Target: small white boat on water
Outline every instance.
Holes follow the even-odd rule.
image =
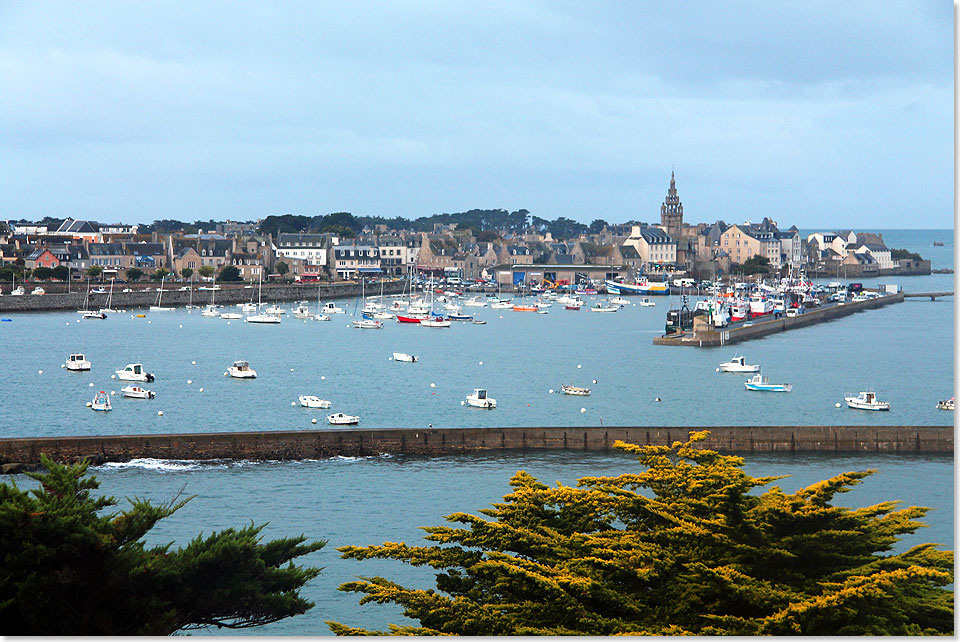
[[[655,307],[656,303],[649,298],[648,297],[644,297],[636,304],[642,307]]]
[[[155,378],[153,374],[145,371],[141,363],[126,364],[125,369],[114,371],[118,380],[145,382],[152,382]]]
[[[486,307],[486,302],[482,301],[476,296],[471,298],[464,301],[463,304],[466,307]]]
[[[844,396],[844,400],[849,408],[876,411],[890,411],[890,406],[889,402],[878,401],[875,392],[871,391],[862,391],[857,395],[848,394]]]
[[[374,319],[360,318],[352,321],[353,327],[359,329],[380,329],[383,327],[383,323],[381,321]]]
[[[158,295],[155,305],[149,307],[149,310],[153,312],[161,312],[172,311],[175,309],[172,307],[165,307],[161,305],[162,301],[162,295],[164,291],[163,286],[165,275],[161,280],[160,288],[157,289]]]
[[[602,302],[599,302],[588,309],[592,312],[600,312],[609,313],[616,312],[620,309],[619,306],[604,306]]]
[[[325,400],[313,395],[300,395],[298,399],[301,407],[324,409],[329,409],[332,404],[329,400]]]
[[[372,315],[374,319],[383,320],[389,320],[394,318],[394,314],[386,311],[381,310],[373,313]]]
[[[317,321],[330,321],[331,319],[330,315],[324,314],[316,314],[313,318]]]
[[[276,305],[266,307],[265,312],[266,314],[279,316],[285,314],[286,310]]]
[[[301,304],[295,308],[293,312],[293,317],[302,319],[306,319],[311,318],[312,314],[306,304]]]
[[[142,399],[152,399],[156,396],[154,391],[147,390],[137,385],[130,384],[121,388],[121,393],[123,397]]]
[[[591,389],[583,387],[579,387],[571,385],[561,384],[561,392],[566,395],[583,396],[589,396],[591,393]]]
[[[249,323],[266,324],[277,324],[281,323],[281,316],[273,314],[254,314],[246,317],[245,321]]]
[[[243,318],[243,314],[232,312],[224,312],[219,314],[219,318],[223,319],[232,320],[238,320]]]
[[[730,360],[719,364],[716,372],[733,372],[737,373],[746,372],[760,372],[760,364],[746,364],[744,356],[737,355]]]
[[[84,311],[81,315],[81,319],[95,319],[104,320],[107,318],[105,313],[101,311]]]
[[[768,379],[759,373],[744,383],[746,390],[755,391],[791,392],[792,388],[792,384],[770,383]]]
[[[33,295],[41,296],[45,294],[45,290],[41,287],[37,286],[31,293]]]
[[[113,409],[109,397],[105,391],[99,391],[94,397],[92,401],[87,403],[87,407],[89,407],[95,411],[109,411]]]
[[[222,315],[218,310],[217,306],[212,304],[206,306],[201,312],[201,316],[206,317],[218,318]],[[237,315],[238,317],[241,315]]]
[[[352,416],[341,413],[334,413],[327,417],[328,422],[333,425],[354,425],[358,424],[360,420],[359,416]]]
[[[77,372],[82,371],[87,371],[91,370],[91,362],[85,358],[85,355],[81,353],[74,353],[69,355],[69,356],[65,363],[65,368],[69,371],[73,371]]]
[[[473,393],[467,396],[464,403],[472,407],[487,409],[492,409],[496,408],[497,403],[495,399],[489,397],[486,389],[475,389]]]
[[[258,305],[251,302],[249,303],[241,304],[237,304],[238,307],[241,308],[242,312],[247,313],[254,313],[258,311]]]
[[[609,303],[612,305],[624,306],[629,305],[629,301],[619,296],[609,299]]]
[[[941,400],[937,402],[936,408],[941,410],[954,411],[955,405],[954,397],[949,398],[951,399],[945,400]]]
[[[22,286],[18,286],[11,291],[10,295],[13,296],[22,296],[25,294],[25,290]]]
[[[501,300],[493,303],[490,305],[491,309],[511,309],[515,306],[512,301],[505,301]]]
[[[423,327],[446,328],[451,327],[452,323],[450,320],[439,317],[429,317],[420,321],[420,325]]]
[[[393,355],[393,360],[397,361],[406,362],[417,362],[418,358],[416,356],[405,353],[394,352]]]
[[[229,376],[234,378],[249,379],[256,378],[257,374],[256,371],[249,367],[249,362],[240,360],[242,361],[235,361],[232,366],[228,368],[227,372]]]
[[[321,312],[327,314],[344,314],[344,309],[339,307],[333,302],[328,302],[322,308]]]

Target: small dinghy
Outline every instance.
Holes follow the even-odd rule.
[[[591,394],[591,390],[588,388],[562,384],[561,387],[561,392],[564,394],[578,396],[588,396]]]
[[[328,422],[333,425],[355,425],[359,423],[360,419],[358,416],[352,416],[341,413],[334,413],[327,417]]]
[[[941,410],[954,411],[955,407],[955,402],[952,396],[949,400],[941,400],[937,402],[936,408]]]
[[[496,408],[497,404],[496,400],[488,396],[487,390],[483,389],[475,389],[474,392],[466,397],[464,404],[473,407],[485,409],[492,409]]]
[[[485,325],[487,322],[485,320],[481,320],[475,319],[471,322],[474,324],[479,325]]]
[[[405,353],[398,353],[396,352],[392,354],[395,361],[409,362],[413,363],[418,361],[418,358],[416,356]]]
[[[87,407],[88,407],[95,411],[108,411],[112,410],[112,407],[109,396],[103,391],[99,391],[94,397],[92,402],[87,402]]]

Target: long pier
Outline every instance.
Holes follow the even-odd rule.
[[[931,301],[935,301],[939,297],[950,297],[954,296],[954,291],[943,291],[941,292],[908,293],[904,293],[904,298],[927,298],[929,297]]]
[[[440,455],[498,450],[523,450],[611,451],[616,440],[645,445],[669,445],[676,441],[685,441],[691,431],[709,430],[710,434],[700,447],[726,452],[754,453],[763,452],[801,453],[806,452],[845,453],[953,453],[953,426],[839,426],[761,426],[539,427],[360,429],[331,429],[288,431],[269,431],[14,438],[0,439],[0,472],[9,473],[37,467],[42,452],[56,461],[71,462],[86,459],[95,464],[145,458],[172,460],[284,460],[321,459],[336,456],[365,456],[383,454]]]

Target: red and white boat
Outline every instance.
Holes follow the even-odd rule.
[[[426,315],[413,315],[409,316],[405,315],[397,314],[396,317],[398,323],[420,324],[424,320],[429,317]]]
[[[731,322],[743,321],[750,313],[750,307],[749,303],[741,300],[735,300],[730,306]]]
[[[773,313],[776,306],[772,299],[764,297],[752,296],[749,301],[750,315],[754,317],[768,315]]]

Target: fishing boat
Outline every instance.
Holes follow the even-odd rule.
[[[81,314],[81,319],[95,319],[106,320],[106,314],[101,311],[86,311]]]
[[[949,398],[951,399],[945,400],[941,400],[937,402],[936,408],[941,410],[954,411],[955,404],[954,397]]]
[[[743,372],[760,372],[760,364],[746,364],[744,356],[736,355],[731,360],[719,364],[717,371],[720,372],[734,372],[738,373]]]
[[[875,392],[871,391],[861,391],[855,396],[849,393],[844,396],[844,400],[849,408],[876,411],[890,411],[890,406],[889,402],[878,401]]]
[[[636,304],[642,307],[653,307],[657,304],[648,297],[644,297]]]
[[[344,309],[339,307],[333,302],[328,302],[322,307],[322,312],[328,314],[344,314]]]
[[[105,391],[99,391],[94,397],[92,401],[87,403],[87,407],[89,407],[95,411],[109,411],[113,409],[109,397]]]
[[[155,305],[149,307],[149,311],[155,312],[164,311],[172,311],[175,309],[172,307],[164,307],[161,305],[162,299],[162,295],[164,291],[163,285],[165,278],[165,274],[161,280],[161,284],[158,290],[158,296]]]
[[[579,387],[571,385],[561,384],[561,392],[566,395],[583,396],[589,396],[591,393],[591,389],[583,387]]]
[[[74,353],[69,355],[69,356],[65,363],[65,368],[69,371],[79,372],[80,371],[87,371],[91,370],[91,362],[87,360],[84,354],[80,353]]]
[[[616,296],[608,300],[611,305],[624,306],[629,305],[628,301],[620,296]]]
[[[285,314],[286,314],[286,310],[277,305],[273,305],[266,308],[265,311],[266,314],[279,316]]]
[[[142,399],[153,399],[156,395],[154,391],[147,390],[137,385],[130,384],[121,388],[121,393],[123,397]]]
[[[335,413],[328,416],[327,419],[328,423],[335,425],[354,425],[358,424],[360,420],[359,416],[352,416],[341,413]]]
[[[302,303],[294,309],[292,314],[294,318],[305,319],[309,318],[312,316],[309,309],[307,305]]]
[[[659,282],[649,281],[644,278],[634,283],[626,283],[609,280],[605,280],[604,284],[608,292],[617,295],[624,294],[631,295],[669,295],[670,291],[669,286],[666,282]]]
[[[571,297],[567,296],[564,302],[564,308],[568,310],[577,310],[581,309],[584,304],[583,300],[575,296]]]
[[[770,383],[768,379],[759,373],[744,383],[746,390],[755,391],[788,392],[792,391],[792,384]]]
[[[467,396],[464,403],[472,407],[487,409],[492,409],[496,408],[497,404],[496,400],[489,397],[486,389],[474,389],[473,393]]]
[[[126,365],[123,370],[114,371],[118,380],[145,382],[151,382],[155,379],[154,374],[145,371],[141,363],[132,363]]]
[[[418,358],[416,356],[405,353],[394,352],[393,355],[393,360],[397,361],[406,362],[417,362]]]
[[[247,361],[240,360],[234,362],[233,365],[228,368],[227,372],[230,377],[242,379],[250,379],[258,377],[256,371],[252,369]]]
[[[319,397],[312,395],[300,395],[298,399],[301,407],[324,409],[329,409],[332,404],[330,401],[321,399]]]

